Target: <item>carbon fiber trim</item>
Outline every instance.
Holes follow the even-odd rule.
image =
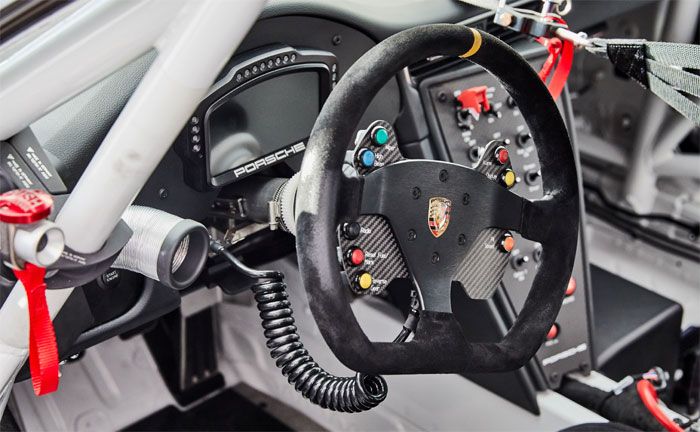
[[[342,266],[347,276],[352,290],[358,294],[380,294],[393,279],[409,277],[408,269],[388,221],[384,217],[377,215],[360,215],[357,221],[361,227],[360,235],[355,240],[347,240],[339,229],[339,241]],[[347,251],[354,247],[360,247],[365,252],[365,261],[363,265],[354,267],[345,259]],[[355,282],[356,278],[363,272],[371,273],[373,279],[371,287],[365,290],[359,287]]]
[[[356,144],[354,156],[354,164],[359,174],[365,175],[375,170],[390,164],[400,161],[404,159],[399,150],[396,135],[391,125],[387,122],[383,120],[378,120],[374,122],[358,136],[359,140]],[[376,127],[384,127],[388,133],[388,140],[386,144],[380,146],[373,143],[371,137],[371,131]],[[359,160],[360,154],[363,149],[372,150],[375,154],[375,161],[374,166],[367,168],[362,165]]]
[[[510,254],[503,251],[499,245],[502,238],[506,231],[498,228],[489,228],[480,233],[457,270],[454,279],[461,284],[469,297],[473,299],[488,299],[493,295],[503,277]]]
[[[460,283],[469,297],[473,299],[488,299],[493,295],[503,277],[510,256],[510,252],[504,252],[499,246],[502,238],[508,231],[497,228],[489,228],[482,231],[470,248],[465,257],[457,269],[454,280]],[[505,164],[499,164],[494,153],[499,146],[508,147],[506,141],[494,140],[486,145],[479,159],[472,168],[486,176],[493,181],[500,182],[500,177],[504,171],[511,168],[510,158]]]
[[[501,182],[500,177],[503,172],[508,169],[512,169],[510,158],[505,164],[500,164],[496,159],[495,152],[499,147],[503,147],[507,149],[508,145],[506,141],[500,140],[492,140],[484,147],[483,152],[480,156],[479,160],[471,167],[481,173],[491,180],[497,182]]]

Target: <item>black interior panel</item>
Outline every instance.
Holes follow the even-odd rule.
[[[658,365],[668,371],[674,371],[677,365],[683,309],[679,304],[598,267],[591,266],[594,314],[594,348],[599,369],[612,379],[619,380],[630,374],[642,373]]]

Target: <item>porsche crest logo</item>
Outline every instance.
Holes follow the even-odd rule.
[[[428,226],[433,236],[437,238],[441,236],[447,229],[450,221],[451,201],[442,197],[434,197],[429,199],[428,220]]]

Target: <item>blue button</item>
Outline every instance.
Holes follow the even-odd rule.
[[[374,166],[375,160],[375,153],[372,151],[368,149],[364,149],[360,152],[359,156],[359,160],[361,165],[366,168],[370,168]]]

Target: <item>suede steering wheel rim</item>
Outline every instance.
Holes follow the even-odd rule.
[[[563,120],[546,87],[528,63],[510,47],[491,35],[460,25],[436,24],[413,28],[394,35],[371,49],[346,72],[325,103],[312,131],[301,168],[296,207],[297,249],[300,273],[309,299],[310,308],[324,338],[338,359],[351,369],[370,374],[456,373],[505,371],[521,367],[534,355],[557,316],[573,266],[579,229],[579,207],[577,179],[573,153]],[[403,343],[371,342],[363,332],[349,305],[350,292],[343,286],[336,253],[336,230],[342,218],[339,199],[343,181],[342,166],[348,143],[352,142],[355,129],[369,103],[382,86],[405,67],[422,59],[437,55],[464,57],[486,69],[499,79],[518,105],[531,132],[541,164],[544,198],[530,203],[506,190],[489,189],[490,199],[507,200],[518,213],[504,221],[492,215],[496,212],[480,212],[493,219],[483,222],[502,225],[542,244],[543,250],[541,264],[523,308],[510,330],[499,343],[474,343],[466,341],[453,315],[440,307],[422,309],[413,340]],[[469,169],[445,162],[431,161],[411,161],[429,169],[445,168],[467,179],[474,178]],[[426,292],[433,288],[420,286]],[[430,281],[422,280],[422,285],[428,285]]]

